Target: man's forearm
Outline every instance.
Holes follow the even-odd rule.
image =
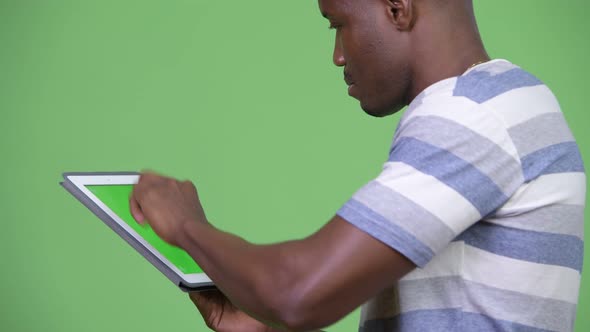
[[[297,286],[292,283],[300,277],[293,275],[295,271],[289,268],[289,261],[293,261],[297,257],[289,257],[286,253],[298,245],[297,241],[271,245],[254,245],[234,235],[220,231],[208,224],[202,223],[187,222],[184,233],[179,241],[180,246],[188,252],[207,273],[221,291],[236,305],[258,319],[276,327],[284,328],[297,319],[284,314],[289,312],[293,304],[291,292]]]
[[[330,221],[314,234],[304,239],[269,245],[253,245],[234,235],[220,231],[206,223],[186,223],[186,230],[177,243],[186,250],[203,268],[223,293],[238,307],[252,316],[272,326],[299,331],[309,331],[333,323],[413,269],[415,265],[404,256],[360,230],[339,216],[334,216]]]

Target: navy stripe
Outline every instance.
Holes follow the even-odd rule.
[[[545,264],[562,266],[574,269],[581,273],[583,258],[583,242],[579,237],[569,235],[530,231],[526,230],[504,227],[486,222],[480,221],[458,236],[454,241],[463,241],[472,246],[498,255],[531,262]]]
[[[391,152],[389,160],[403,162],[415,168],[425,174],[430,175],[436,178],[459,193],[475,206],[482,217],[493,211],[506,202],[508,198],[492,180],[472,165],[448,151],[410,137],[402,137],[396,142]]]
[[[523,181],[520,161],[511,156],[497,144],[481,134],[468,127],[448,119],[433,115],[426,116],[416,116],[405,123],[400,136],[414,138],[437,147],[451,151],[456,156],[473,165],[492,180],[501,188],[508,192],[514,192]]]
[[[526,183],[540,176],[548,174],[571,172],[584,172],[583,161],[576,142],[566,142],[555,144],[538,150],[527,155],[522,158],[523,173],[525,178]]]
[[[478,103],[482,103],[497,96],[514,89],[523,87],[534,86],[543,84],[540,80],[533,75],[519,68],[515,68],[499,74],[491,74],[485,71],[480,71],[474,70],[463,76],[458,77],[456,86],[453,92],[453,96],[464,96]]]
[[[377,319],[364,322],[359,329],[360,332],[410,331],[431,332],[453,332],[460,331],[497,332],[508,331],[531,332],[545,332],[550,331],[507,321],[494,319],[484,315],[475,313],[463,312],[458,309],[437,309],[433,310],[418,310],[405,313],[393,318],[383,319]]]
[[[365,206],[354,199],[350,199],[338,210],[336,214],[363,231],[401,253],[413,262],[419,267],[422,267],[431,260],[434,255],[433,251],[415,237],[394,223],[390,222],[386,219]]]
[[[424,278],[412,280],[398,280],[397,296],[386,304],[392,307],[398,302],[401,312],[409,312],[413,310],[425,310],[439,308],[460,308],[467,312],[484,314],[493,317],[500,317],[504,320],[551,330],[566,330],[571,328],[575,319],[577,306],[573,303],[546,297],[539,296],[493,287],[483,284],[466,280],[458,276],[446,277]],[[489,276],[505,283],[519,282],[530,278],[526,271],[515,272],[515,270],[498,268]],[[480,263],[471,261],[463,269],[468,269]],[[381,318],[387,318],[391,316],[375,316]],[[476,266],[473,272],[478,274]]]

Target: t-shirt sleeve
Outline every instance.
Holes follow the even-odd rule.
[[[522,170],[518,155],[503,124],[491,111],[480,107],[468,108],[456,108],[449,107],[433,111],[425,110],[413,112],[398,128],[387,160],[378,176],[360,189],[337,211],[337,215],[404,255],[419,267],[423,266],[462,232],[503,205],[523,182]]]

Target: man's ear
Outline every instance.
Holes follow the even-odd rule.
[[[415,19],[416,12],[414,6],[413,0],[382,0],[386,3],[388,10],[388,14],[391,21],[396,27],[399,31],[407,31],[412,29]]]

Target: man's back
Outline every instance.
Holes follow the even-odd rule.
[[[543,331],[547,330],[572,331],[575,316],[583,254],[583,213],[585,197],[585,175],[580,154],[553,94],[537,78],[505,60],[494,60],[470,69],[461,76],[447,79],[430,86],[414,99],[398,125],[388,160],[379,176],[357,192],[338,212],[340,216],[405,255],[419,267],[366,304],[362,310],[361,331]]]

